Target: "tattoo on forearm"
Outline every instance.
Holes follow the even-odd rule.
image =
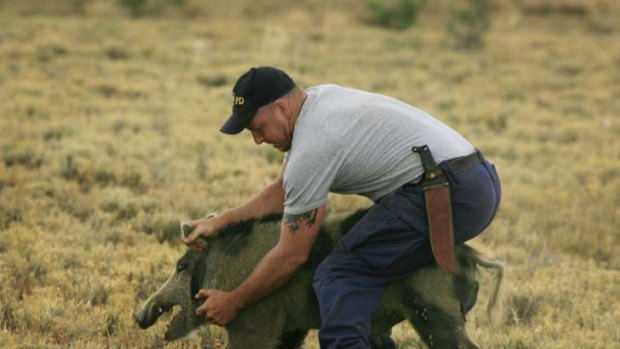
[[[283,221],[286,226],[291,234],[295,234],[301,227],[304,223],[307,227],[311,227],[315,225],[318,211],[318,208],[304,213],[298,214],[284,214]]]

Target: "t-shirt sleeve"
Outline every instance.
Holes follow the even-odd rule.
[[[307,212],[321,206],[327,202],[329,191],[334,181],[339,170],[339,162],[337,158],[338,153],[336,148],[335,149],[316,151],[307,151],[303,153],[295,155],[288,163],[284,175],[284,187],[285,193],[284,208],[284,212],[288,214],[298,214]]]

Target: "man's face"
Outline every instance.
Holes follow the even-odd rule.
[[[270,144],[280,151],[285,152],[290,149],[292,141],[292,130],[290,126],[289,117],[286,116],[286,108],[282,108],[279,102],[274,102],[258,109],[256,114],[247,128],[251,132],[255,142],[258,145],[265,143]]]

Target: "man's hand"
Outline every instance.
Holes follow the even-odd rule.
[[[200,251],[203,249],[203,245],[197,241],[198,238],[210,236],[215,234],[219,228],[219,226],[216,221],[216,216],[203,219],[195,220],[190,222],[195,228],[189,235],[181,240],[188,247],[193,250]]]
[[[238,302],[233,293],[221,291],[213,289],[202,289],[194,296],[198,299],[207,297],[207,299],[201,306],[197,308],[195,312],[197,316],[204,316],[206,320],[220,326],[225,326],[235,319],[242,307]]]

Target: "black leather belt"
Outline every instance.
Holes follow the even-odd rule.
[[[452,170],[456,173],[462,172],[482,163],[482,157],[480,152],[481,151],[477,150],[473,153],[465,156],[459,157],[446,161]]]

